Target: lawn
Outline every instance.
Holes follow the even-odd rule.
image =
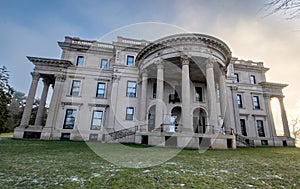
[[[87,144],[83,142],[61,141],[33,141],[15,140],[7,137],[0,139],[0,188],[300,188],[300,148],[240,148],[236,150],[209,150],[204,152],[196,150],[183,150],[173,158],[156,166],[143,168],[128,168],[113,164],[108,161],[101,158],[90,149]],[[122,158],[134,162],[136,154],[132,155],[130,150],[126,152],[120,145],[112,144],[100,144],[99,149],[106,153],[109,148],[113,152],[111,156],[123,154]],[[147,163],[150,156],[177,153],[177,149],[155,148],[150,148],[153,150],[148,154],[141,154],[142,160],[138,160],[140,164]],[[127,149],[139,149],[147,151],[145,147],[136,145],[128,145]],[[114,153],[117,151],[121,153]]]

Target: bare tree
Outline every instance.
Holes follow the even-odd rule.
[[[299,126],[300,122],[300,118],[299,116],[295,118],[293,118],[291,122],[292,122],[292,129],[293,129],[292,131],[296,142],[299,141],[300,141],[300,124]]]
[[[287,19],[299,18],[300,16],[300,0],[269,0],[268,3],[266,3],[265,7],[269,13],[268,12],[267,16],[277,13],[280,13],[286,16]]]

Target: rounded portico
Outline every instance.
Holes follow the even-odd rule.
[[[158,40],[151,43],[142,49],[136,58],[136,65],[139,69],[142,87],[141,88],[140,111],[140,120],[148,124],[148,128],[158,128],[163,129],[163,126],[170,124],[170,117],[175,116],[175,122],[179,127],[176,131],[185,132],[200,132],[200,126],[202,131],[213,132],[218,129],[218,126],[224,126],[219,122],[227,119],[225,118],[226,104],[226,71],[231,58],[231,52],[228,46],[220,40],[211,36],[200,34],[192,34],[188,33],[169,36]],[[147,109],[155,103],[155,111],[151,110],[151,117]],[[231,126],[224,121],[225,129],[229,131]],[[155,125],[149,125],[150,123]]]

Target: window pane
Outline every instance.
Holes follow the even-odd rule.
[[[157,85],[156,83],[153,83],[153,92],[152,96],[155,100],[156,99],[156,95]]]
[[[237,102],[238,108],[242,108],[243,107],[242,103],[242,99],[241,95],[238,94],[237,97]]]
[[[136,82],[128,82],[127,85],[127,96],[132,97],[136,97]]]
[[[77,59],[76,66],[81,67],[83,66],[84,61],[84,57],[82,56],[78,56]]]
[[[134,110],[134,108],[132,107],[128,107],[126,110],[126,120],[133,120]]]
[[[253,103],[254,109],[260,109],[259,100],[258,96],[253,96]]]
[[[91,129],[92,130],[100,130],[102,121],[103,112],[101,111],[94,111],[93,114]]]
[[[245,119],[240,119],[240,121],[241,131],[242,135],[247,136],[246,128],[246,124]]]
[[[67,109],[66,112],[64,124],[63,129],[73,129],[74,127],[76,115],[76,110],[74,109]]]
[[[106,59],[102,59],[101,62],[101,69],[108,69],[108,60]]]
[[[234,73],[235,78],[234,82],[237,83],[239,82],[239,75],[236,73]]]
[[[134,65],[134,57],[132,56],[127,56],[127,65],[130,66]]]
[[[202,101],[203,100],[202,97],[202,88],[201,87],[197,87],[195,88],[196,92],[195,95],[196,101]]]
[[[250,83],[252,84],[256,84],[255,77],[256,76],[252,75],[250,77]]]
[[[74,96],[78,96],[79,95],[80,87],[80,81],[74,80],[72,83],[72,87],[70,95]]]
[[[258,133],[259,137],[265,137],[265,134],[263,125],[263,121],[262,120],[258,120],[256,121]]]
[[[96,97],[99,98],[104,98],[105,94],[105,85],[107,84],[103,83],[98,83],[97,88],[97,92]]]

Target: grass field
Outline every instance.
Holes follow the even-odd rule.
[[[96,155],[84,142],[60,141],[31,141],[15,140],[7,138],[0,138],[0,188],[300,188],[300,148],[240,148],[236,150],[225,150],[221,151],[215,150],[209,150],[201,153],[197,150],[183,150],[175,157],[157,166],[139,169],[122,167],[112,164]],[[114,144],[102,144],[105,149],[118,150],[119,146]],[[158,148],[157,154],[168,153],[175,149]],[[145,148],[142,146],[133,145],[129,147],[140,148]]]

